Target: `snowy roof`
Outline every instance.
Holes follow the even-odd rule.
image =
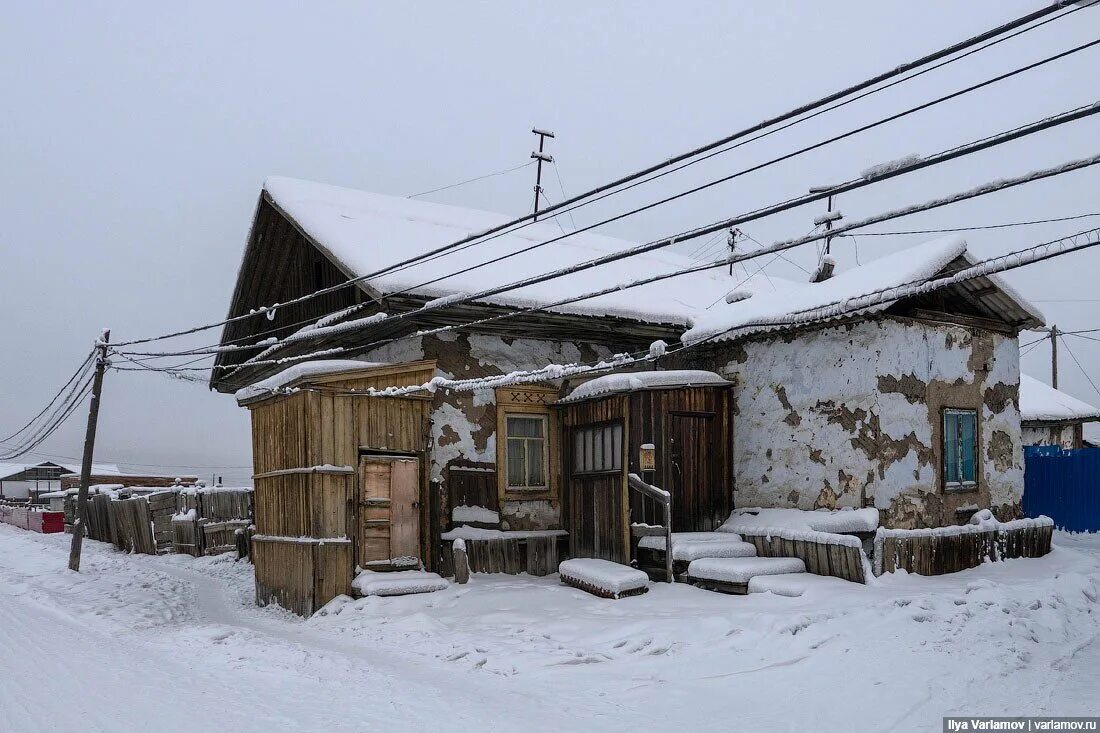
[[[359,276],[510,221],[510,216],[281,177],[270,177],[263,183],[266,194],[326,255],[351,276]],[[480,242],[474,247],[368,280],[368,286],[382,295],[414,287],[413,293],[432,298],[476,292],[633,247],[636,243],[592,233],[578,234],[506,260],[507,265],[453,272],[563,235],[555,222],[536,222]],[[554,309],[559,312],[627,317],[647,322],[683,325],[732,288],[730,276],[718,268],[591,299]],[[524,307],[542,305],[618,284],[699,264],[694,260],[665,250],[627,258],[565,277],[503,293],[485,300],[497,304]],[[426,287],[415,287],[446,274],[448,278]]]
[[[959,258],[969,259],[966,242],[961,237],[953,236],[924,243],[880,258],[858,267],[840,273],[824,281],[797,283],[788,281],[771,292],[763,292],[758,287],[751,297],[728,304],[720,304],[697,319],[692,327],[682,336],[684,343],[695,343],[706,339],[725,340],[762,332],[790,328],[793,324],[777,322],[802,311],[832,305],[885,289],[930,280]],[[994,275],[986,277],[1025,317],[1041,324],[1042,314]],[[800,325],[856,315],[881,312],[892,306],[896,301],[888,300],[868,307],[835,315],[800,321]]]
[[[1054,421],[1077,421],[1100,420],[1100,409],[1069,395],[1025,374],[1021,374],[1020,379],[1019,401],[1021,420],[1025,422]]]
[[[306,361],[295,363],[274,375],[240,389],[234,394],[239,404],[270,395],[273,390],[279,389],[306,378],[351,371],[369,370],[390,365],[385,363],[354,360],[329,359]]]
[[[614,393],[661,388],[730,385],[728,381],[716,373],[702,370],[668,370],[658,371],[624,372],[607,375],[590,380],[578,386],[566,397],[558,401],[562,403],[574,402]]]
[[[1088,423],[1083,426],[1083,437],[1086,447],[1100,447],[1100,423],[1094,422],[1092,423]]]
[[[62,464],[51,461],[43,461],[36,463],[22,463],[0,462],[0,481],[34,468],[59,466],[69,473],[78,473],[81,467],[79,463],[68,463]],[[121,471],[116,464],[92,464],[92,473],[100,475],[120,475]]]

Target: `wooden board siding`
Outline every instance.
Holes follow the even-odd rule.
[[[628,563],[633,545],[629,530],[631,522],[663,523],[663,509],[654,502],[628,489],[626,478],[629,472],[640,473],[639,452],[641,444],[654,443],[656,451],[656,471],[645,479],[673,495],[673,531],[709,531],[717,528],[728,516],[732,506],[732,418],[727,387],[645,390],[563,405],[561,409],[563,473],[568,477],[563,501],[572,557],[597,557]],[[607,424],[624,423],[622,472],[573,474],[573,430]]]
[[[562,492],[562,514],[570,539],[570,557],[591,557],[629,563],[630,555],[629,525],[630,521],[625,471],[583,475],[573,475],[573,429],[595,424],[624,422],[623,450],[627,451],[631,443],[627,418],[628,402],[626,396],[618,395],[607,398],[566,405],[561,412],[562,436],[562,473],[567,476],[566,491]],[[627,459],[624,455],[623,466],[627,466]]]
[[[499,511],[499,502],[496,463],[475,462],[463,459],[455,459],[447,465],[447,484],[450,500],[448,506],[452,509],[458,506],[478,506],[495,511]],[[451,517],[446,517],[448,523]]]
[[[323,544],[291,540],[284,540],[257,536],[252,538],[251,550],[256,576],[256,597],[258,605],[264,606],[274,602],[300,615],[308,616],[337,595],[350,594],[351,577],[347,570],[351,564],[351,542],[327,542]]]
[[[354,495],[354,475],[350,473],[318,473],[306,470],[302,472],[259,475],[255,478],[255,521],[258,533],[272,536],[329,538],[350,537],[349,528],[353,526],[354,509],[352,499]]]

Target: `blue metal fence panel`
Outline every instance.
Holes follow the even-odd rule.
[[[1035,450],[1028,448],[1025,452],[1025,491],[1023,499],[1023,511],[1027,517],[1050,516],[1058,528],[1073,531],[1100,531],[1100,448],[1088,448],[1076,450]]]

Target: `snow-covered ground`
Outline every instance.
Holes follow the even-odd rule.
[[[228,558],[129,556],[89,541],[80,575],[65,570],[69,536],[34,534],[0,524],[0,729],[15,731],[206,731],[524,730],[939,730],[941,715],[1100,714],[1100,536],[1056,535],[1056,548],[1047,558],[996,563],[938,579],[896,574],[868,587],[821,585],[794,599],[766,593],[734,598],[679,585],[654,585],[646,595],[617,601],[601,600],[547,578],[475,575],[470,584],[424,595],[337,602],[309,621],[251,604],[251,567]]]

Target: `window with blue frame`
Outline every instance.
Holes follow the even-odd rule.
[[[944,481],[946,489],[975,486],[977,482],[977,412],[972,410],[948,408],[943,411],[943,431]]]

